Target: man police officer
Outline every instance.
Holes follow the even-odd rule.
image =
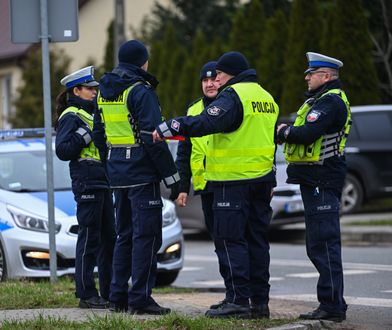
[[[346,172],[344,149],[351,122],[349,102],[341,86],[339,78],[339,68],[344,65],[340,60],[317,53],[307,52],[309,66],[305,73],[305,79],[308,84],[307,99],[298,111],[294,125],[282,124],[278,126],[278,142],[285,142],[285,156],[289,164],[287,169],[288,183],[300,184],[301,193],[305,209],[306,237],[306,247],[308,256],[318,271],[317,297],[320,304],[317,309],[309,313],[299,315],[303,319],[322,319],[340,322],[346,318],[347,306],[343,296],[343,273],[341,255],[341,245],[339,215],[339,205]]]
[[[169,314],[170,309],[159,306],[151,296],[152,288],[155,284],[157,261],[157,253],[162,243],[162,204],[159,183],[162,178],[168,187],[178,182],[179,176],[166,142],[153,143],[151,133],[161,121],[160,107],[155,91],[157,80],[147,72],[148,64],[148,53],[146,47],[138,40],[129,40],[121,46],[118,53],[119,65],[111,72],[104,75],[100,81],[100,94],[97,101],[101,108],[109,147],[107,159],[108,172],[111,186],[114,190],[116,215],[116,231],[118,236],[115,246],[113,260],[113,275],[110,290],[111,311],[127,311],[133,314]],[[132,286],[127,293],[129,279],[132,274]]]
[[[226,298],[221,302],[212,306],[206,313],[207,317],[220,318],[235,317],[242,318],[257,317],[255,318],[269,317],[269,243],[267,239],[267,232],[272,213],[270,205],[272,189],[276,183],[274,166],[275,144],[275,127],[278,114],[278,107],[272,96],[258,84],[255,70],[249,68],[248,62],[244,55],[238,52],[227,52],[220,57],[216,66],[217,75],[216,79],[221,85],[218,96],[200,115],[175,118],[162,123],[153,134],[154,141],[180,134],[193,137],[211,134],[207,150],[205,178],[211,186],[214,196],[213,210],[214,216],[214,226],[213,237],[220,266],[228,269],[225,275]],[[252,305],[249,309],[249,299]]]
[[[207,230],[212,236],[213,226],[213,213],[212,208],[213,198],[213,194],[208,187],[205,177],[205,165],[206,151],[208,143],[208,136],[186,139],[183,141],[179,141],[178,146],[177,155],[175,163],[181,178],[178,192],[173,191],[171,198],[177,197],[176,201],[177,205],[185,208],[190,188],[191,177],[195,194],[200,195],[201,199],[204,218]],[[217,96],[219,85],[215,80],[216,76],[216,61],[210,61],[203,65],[200,71],[200,77],[203,96],[190,104],[187,113],[188,116],[195,116],[201,113],[203,109],[207,107]]]

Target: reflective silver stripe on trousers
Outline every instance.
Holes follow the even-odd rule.
[[[178,172],[173,175],[169,177],[164,178],[164,183],[165,181],[166,185],[171,185],[179,181],[180,180],[180,176],[179,176]]]

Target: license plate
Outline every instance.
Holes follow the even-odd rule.
[[[286,213],[292,213],[299,212],[304,210],[304,207],[302,201],[297,201],[293,202],[287,203],[285,205],[285,209]]]

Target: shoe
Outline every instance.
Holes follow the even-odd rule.
[[[226,303],[215,309],[210,309],[204,314],[208,317],[213,318],[232,318],[249,319],[251,318],[251,314],[250,309],[248,305],[240,305],[226,302]]]
[[[268,318],[270,317],[270,313],[268,304],[252,304],[251,307],[251,315],[252,319],[257,319]]]
[[[128,311],[128,305],[127,303],[123,304],[119,303],[111,302],[109,304],[109,310],[112,312],[120,313],[124,313]]]
[[[226,299],[226,298],[222,300],[215,304],[213,304],[208,308],[212,309],[216,309],[219,308],[223,305],[229,302]]]
[[[92,309],[105,309],[109,307],[109,302],[105,299],[101,297],[95,296],[94,296],[87,299],[80,299],[79,303],[79,307],[85,309],[91,308]]]
[[[137,308],[129,306],[128,313],[133,314],[140,314],[159,315],[163,315],[171,313],[171,309],[160,306],[158,303],[154,302],[142,308]]]
[[[318,307],[317,309],[311,312],[303,314],[300,314],[299,318],[301,319],[312,320],[327,320],[337,322],[341,322],[346,319],[346,313],[342,312],[343,313],[333,313],[322,310]]]

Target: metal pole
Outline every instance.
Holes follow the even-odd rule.
[[[115,67],[118,63],[118,57],[117,57],[119,46],[125,42],[124,27],[124,4],[123,0],[115,0],[115,10],[114,31],[114,61]]]
[[[52,131],[51,100],[50,77],[49,37],[48,32],[48,19],[47,0],[40,0],[41,28],[42,61],[43,77],[44,118],[46,149],[46,162],[48,206],[49,239],[50,267],[50,279],[52,283],[57,281],[57,261],[55,235],[54,206],[53,162]]]

